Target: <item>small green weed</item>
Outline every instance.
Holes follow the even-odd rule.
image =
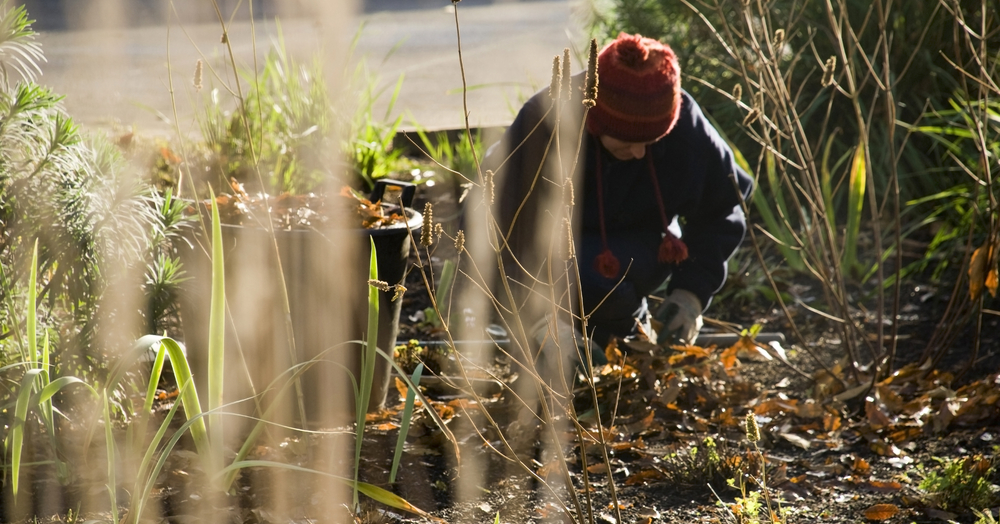
[[[977,519],[975,524],[997,524],[996,518],[994,519],[990,510],[984,510],[983,512],[973,509],[973,513],[976,515]]]
[[[995,460],[979,455],[951,460],[934,458],[940,464],[938,468],[931,470],[918,487],[927,492],[929,500],[942,509],[953,511],[965,511],[991,507],[999,500],[996,491],[991,482],[995,467]]]
[[[743,461],[736,450],[731,448],[722,440],[720,445],[711,437],[706,437],[698,444],[687,449],[672,453],[664,457],[663,471],[671,483],[681,486],[694,487],[708,485],[721,486],[734,476],[739,475],[739,466]]]

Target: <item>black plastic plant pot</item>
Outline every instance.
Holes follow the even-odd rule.
[[[418,235],[423,222],[422,214],[410,208],[415,190],[411,183],[379,180],[370,199],[377,203],[388,189],[399,190],[394,203],[381,203],[385,212],[403,215],[407,221],[375,229],[334,227],[310,230],[275,230],[273,239],[268,231],[258,227],[222,225],[227,305],[225,401],[245,400],[232,410],[248,414],[265,410],[276,401],[278,421],[292,423],[305,415],[311,426],[337,424],[354,419],[356,384],[360,384],[362,340],[367,335],[370,244],[375,244],[379,280],[392,284],[402,284],[413,236]],[[189,278],[180,301],[184,337],[199,393],[207,389],[208,333],[211,281],[210,243],[200,229],[192,235],[191,249],[183,248],[181,256]],[[402,300],[393,301],[394,291],[379,291],[378,348],[391,357],[398,330]],[[390,363],[379,355],[367,411],[382,409],[390,382]],[[288,379],[299,372],[298,386]],[[285,290],[275,275],[283,273]],[[285,300],[286,291],[290,315],[286,315]]]

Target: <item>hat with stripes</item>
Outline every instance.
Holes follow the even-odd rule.
[[[626,142],[653,142],[670,132],[678,120],[681,102],[680,71],[677,57],[670,47],[656,40],[638,35],[630,35],[623,32],[613,41],[605,46],[598,56],[599,92],[595,105],[588,113],[587,128],[594,136],[607,135]]]

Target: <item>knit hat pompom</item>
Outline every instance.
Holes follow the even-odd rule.
[[[595,258],[594,267],[599,274],[605,278],[610,279],[616,278],[619,274],[620,270],[620,263],[615,255],[607,247]]]
[[[653,142],[670,132],[679,118],[681,102],[680,69],[677,57],[670,47],[654,39],[622,33],[603,49],[598,56],[598,69],[600,73],[600,92],[595,105],[588,113],[587,124],[588,129],[594,136],[607,135],[626,142]]]
[[[658,261],[662,263],[669,263],[676,264],[688,259],[688,252],[686,244],[680,239],[675,236],[668,230],[665,234],[659,248],[658,257]]]
[[[641,35],[625,35],[619,37],[615,50],[618,59],[621,64],[631,69],[640,69],[649,56],[649,49],[643,44]]]

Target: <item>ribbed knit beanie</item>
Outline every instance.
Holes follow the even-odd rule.
[[[680,71],[677,58],[670,47],[656,40],[636,35],[620,33],[617,39],[606,45],[598,57],[598,70],[600,74],[599,94],[595,106],[588,112],[587,127],[594,136],[607,135],[626,142],[652,142],[669,133],[678,120],[681,102]]]

